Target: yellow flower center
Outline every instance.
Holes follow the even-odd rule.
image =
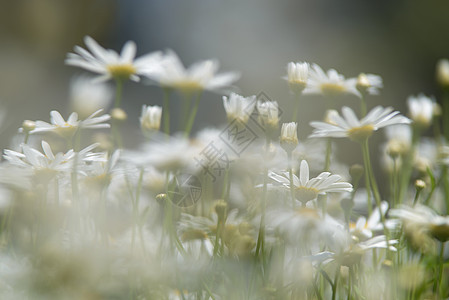
[[[56,133],[61,136],[65,138],[71,138],[75,133],[78,128],[78,126],[71,125],[67,123],[66,123],[62,126],[57,126],[57,128],[55,130]]]
[[[374,126],[370,124],[362,126],[353,128],[352,128],[347,131],[347,133],[350,139],[355,140],[353,141],[361,142],[365,140],[372,135],[372,134],[374,130]]]
[[[321,90],[324,95],[331,96],[338,95],[346,92],[346,88],[344,85],[336,83],[324,83],[320,85],[321,89]]]
[[[318,196],[319,192],[317,189],[313,188],[309,188],[301,186],[295,188],[295,195],[296,199],[297,199],[303,203],[307,203],[309,201],[314,199]]]
[[[296,209],[296,212],[300,215],[304,217],[306,217],[310,219],[320,219],[320,217],[318,213],[315,209],[305,207],[301,207],[301,208]]]
[[[191,93],[200,91],[204,89],[203,85],[199,82],[194,80],[183,80],[175,82],[164,84],[161,85],[165,85],[170,88],[173,88],[180,91],[184,93]]]
[[[112,76],[112,77],[120,79],[129,79],[130,76],[136,73],[136,68],[131,64],[119,64],[115,65],[111,65],[107,66],[107,69]]]

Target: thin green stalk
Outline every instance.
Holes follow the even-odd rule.
[[[397,206],[398,202],[399,192],[399,175],[398,168],[397,159],[395,156],[393,159],[393,189],[392,187],[393,208]]]
[[[169,106],[170,92],[171,90],[167,88],[163,88],[164,97],[163,106],[163,129],[165,134],[168,135],[170,134],[170,110]]]
[[[113,139],[115,147],[121,149],[123,148],[123,144],[119,126],[119,121],[115,120],[112,120],[111,129]]]
[[[297,122],[297,118],[298,112],[300,105],[300,98],[301,94],[299,93],[295,93],[295,98],[293,112],[292,118],[292,122]]]
[[[449,92],[446,88],[443,93],[443,98],[442,102],[443,114],[441,115],[445,116],[442,118],[443,122],[443,133],[447,141],[448,139],[449,141],[449,117],[448,119],[449,113]]]
[[[364,164],[364,169],[365,175],[364,173],[365,181],[365,187],[367,195],[368,207],[368,212],[370,216],[372,213],[372,198],[371,185],[369,177],[369,171],[368,166],[370,162],[369,163],[369,158],[366,154],[363,143],[361,144],[362,148],[362,153]]]
[[[433,293],[435,295],[437,295],[437,297],[439,300],[440,288],[443,275],[444,252],[445,244],[444,242],[443,242],[441,242],[439,255],[438,268],[437,277],[435,281],[434,280]]]
[[[122,95],[123,89],[123,81],[120,79],[116,78],[115,83],[116,81],[116,96],[115,101],[114,108],[119,108],[121,104]]]
[[[372,188],[377,207],[378,207],[383,228],[386,240],[387,247],[386,251],[388,255],[389,252],[389,232],[387,226],[386,228],[386,223],[384,214],[382,213],[381,206],[381,199],[376,180],[373,172],[372,167],[370,160],[369,147],[368,143],[368,139],[366,139],[362,145],[363,151],[364,160],[366,163],[365,168],[369,169],[368,170],[368,174]]]
[[[420,194],[422,190],[421,189],[417,189],[415,195],[413,202],[413,206],[415,206],[417,204],[419,197]]]
[[[419,141],[420,137],[420,130],[415,126],[413,126],[412,139],[411,149],[407,155],[405,155],[403,161],[402,159],[403,164],[401,177],[399,189],[399,195],[398,200],[400,205],[403,202],[406,195],[413,169],[413,159],[415,155],[417,145]]]
[[[367,111],[367,107],[365,98],[363,93],[362,92],[361,101],[361,116],[364,117],[366,116]]]
[[[293,164],[292,153],[290,152],[286,154],[288,154],[289,167],[289,171],[290,189],[291,195],[292,207],[294,210],[295,206],[295,194],[293,176]]]
[[[27,144],[29,139],[30,134],[29,131],[25,131],[24,144]]]
[[[335,300],[337,295],[337,291],[338,283],[340,272],[340,265],[338,265],[336,271],[333,284],[332,287],[332,300]]]
[[[262,200],[261,207],[261,211],[262,209],[258,237],[256,247],[256,258],[259,257],[259,254],[262,254],[262,258],[264,255],[264,242],[265,224],[265,220],[266,200],[267,196],[268,174],[268,170],[267,166],[264,167],[263,182]],[[266,153],[267,154],[269,147],[270,141],[268,135],[266,138],[266,145],[265,149]]]
[[[191,112],[190,113],[189,118],[186,125],[185,132],[185,136],[188,138],[192,129],[193,125],[197,112],[198,109],[201,96],[201,93],[198,93],[197,97],[194,104]]]
[[[327,138],[326,149],[325,166],[324,170],[327,171],[331,170],[330,169],[331,158],[332,148],[332,143],[331,138]]]

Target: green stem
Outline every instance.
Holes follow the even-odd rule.
[[[381,221],[383,228],[386,240],[387,247],[386,251],[388,255],[389,252],[389,232],[387,227],[386,226],[385,216],[384,215],[381,208],[381,199],[376,180],[373,172],[372,167],[370,160],[369,147],[368,143],[368,139],[367,138],[363,144],[364,161],[366,162],[365,168],[369,169],[368,170],[368,173],[374,196],[380,215]]]
[[[325,171],[329,171],[330,169],[331,158],[332,148],[332,142],[330,138],[327,138],[326,151],[325,163],[325,167],[324,169]]]
[[[361,103],[361,116],[364,117],[366,116],[367,111],[367,107],[365,98],[362,92]]]
[[[114,108],[119,108],[121,104],[122,95],[123,89],[123,81],[121,79],[117,79],[115,80],[116,84],[116,96],[115,101]]]
[[[198,94],[191,112],[190,111],[189,119],[188,119],[185,131],[185,136],[188,138],[192,129],[193,125],[197,112],[199,106],[199,102],[201,97],[201,93],[198,93]]]
[[[443,133],[447,141],[448,139],[449,141],[449,117],[448,119],[449,113],[449,92],[446,88],[443,93],[442,107],[443,109],[442,117],[443,123]]]
[[[445,243],[443,242],[441,242],[439,256],[438,267],[438,271],[437,276],[438,276],[434,282],[433,290],[433,294],[439,296],[439,288],[441,285],[441,283],[443,275],[444,251]],[[439,297],[436,298],[439,299]]]
[[[417,189],[415,195],[413,202],[413,206],[415,206],[417,203],[419,198],[420,192],[421,194],[421,189]]]
[[[170,112],[169,103],[170,93],[170,89],[166,88],[163,89],[164,94],[163,109],[163,129],[165,134],[168,135],[170,134],[170,115],[169,110]]]
[[[288,154],[289,167],[289,171],[290,189],[291,195],[292,207],[294,210],[295,206],[295,193],[294,189],[293,172],[293,164],[292,153],[290,152],[286,154]]]
[[[292,118],[292,122],[297,122],[297,118],[298,112],[300,105],[300,93],[295,93],[295,101],[294,105]]]
[[[265,220],[266,200],[267,196],[268,174],[268,169],[266,165],[264,168],[263,181],[264,179],[263,185],[261,209],[262,209],[260,222],[259,231],[256,248],[256,258],[258,257],[260,253],[264,256],[264,238],[265,224]],[[266,136],[266,144],[265,148],[266,154],[267,155],[269,150],[270,140],[268,136]]]
[[[372,212],[372,196],[371,185],[369,177],[369,172],[368,165],[370,164],[369,159],[366,152],[364,148],[365,148],[364,144],[363,143],[361,144],[362,148],[362,152],[364,164],[364,169],[365,175],[364,173],[365,181],[365,187],[367,195],[368,207],[368,212],[370,216]]]
[[[420,130],[415,126],[413,126],[412,139],[412,143],[411,148],[408,154],[404,156],[404,158],[402,161],[404,165],[402,168],[402,174],[400,182],[399,193],[398,201],[400,205],[402,203],[406,195],[413,169],[413,160],[415,156],[416,148],[419,141],[420,135]]]
[[[340,272],[340,265],[338,265],[336,271],[333,284],[332,287],[332,300],[335,300],[337,295],[337,289],[338,283]]]
[[[29,139],[30,134],[28,130],[27,132],[26,130],[24,140],[24,144],[27,144]]]

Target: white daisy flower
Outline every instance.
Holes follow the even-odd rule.
[[[34,130],[30,131],[31,134],[35,133],[44,132],[54,132],[64,137],[68,138],[72,137],[78,128],[89,129],[108,128],[111,126],[103,122],[110,120],[110,116],[107,114],[101,116],[97,116],[104,110],[100,109],[95,112],[88,117],[84,120],[78,120],[78,114],[75,112],[72,113],[66,122],[59,112],[54,110],[50,112],[51,118],[51,124],[43,121],[36,121]]]
[[[232,83],[239,79],[240,75],[235,72],[231,72],[216,74],[220,64],[214,60],[208,60],[199,62],[194,64],[187,69],[183,65],[178,56],[172,50],[168,50],[165,54],[158,67],[152,71],[147,73],[146,76],[150,79],[158,83],[165,88],[172,88],[187,93],[199,92],[205,90],[221,93],[227,93]]]
[[[140,76],[149,72],[156,68],[161,58],[161,52],[153,52],[135,59],[136,51],[136,46],[134,42],[129,41],[124,45],[120,54],[110,49],[106,49],[100,46],[95,40],[88,36],[85,36],[84,41],[89,51],[77,46],[73,49],[75,53],[68,53],[65,63],[69,65],[80,67],[89,71],[100,74],[95,80],[104,81],[114,78],[122,80],[129,79],[138,82]]]
[[[267,210],[266,217],[266,227],[272,229],[283,237],[289,243],[296,245],[302,245],[306,246],[301,250],[312,249],[326,245],[332,249],[345,247],[344,246],[349,238],[343,224],[334,219],[328,215],[322,216],[320,211],[314,208],[306,207],[298,207],[293,209],[290,207],[272,207]]]
[[[46,141],[42,141],[42,145],[43,153],[25,144],[22,145],[22,153],[11,150],[4,150],[4,159],[8,161],[13,165],[26,168],[30,168],[34,170],[38,173],[41,171],[56,172],[61,172],[70,171],[73,166],[72,162],[76,154],[72,149],[64,153],[60,152],[55,155],[50,146]],[[85,162],[105,161],[106,160],[103,156],[103,153],[93,153],[90,151],[99,145],[97,144],[93,144],[78,152],[78,164]]]
[[[290,61],[287,66],[287,76],[283,78],[286,79],[292,92],[296,93],[300,93],[306,88],[309,77],[309,71],[310,67],[309,63],[305,62],[299,62],[295,63]]]
[[[356,88],[362,93],[367,93],[371,95],[378,95],[379,93],[379,89],[383,87],[383,84],[382,79],[380,76],[372,74],[366,74],[362,73],[357,77]]]
[[[321,94],[327,96],[331,96],[343,94],[352,94],[360,97],[361,95],[356,86],[357,78],[346,79],[334,69],[328,70],[326,74],[319,65],[313,64],[309,73],[309,79],[306,88],[303,93],[306,94]]]
[[[235,93],[231,93],[229,97],[223,96],[223,103],[228,119],[231,123],[234,119],[242,123],[247,123],[248,120],[253,111],[256,104],[256,96],[244,97]]]
[[[113,93],[110,86],[104,83],[97,83],[93,82],[91,77],[83,76],[79,76],[74,78],[71,83],[70,88],[70,99],[72,111],[76,112],[83,118],[87,117],[93,113],[101,109],[106,109],[111,103]]]
[[[357,263],[359,263],[362,257],[368,250],[375,249],[388,249],[395,252],[397,251],[396,247],[392,245],[398,244],[398,240],[388,240],[388,244],[385,235],[380,235],[365,241],[349,245],[339,253],[328,251],[321,252],[316,254],[309,257],[313,262],[318,263],[322,263],[326,264],[330,263],[334,261],[338,261],[340,265],[347,266],[351,266]]]
[[[279,120],[279,112],[278,103],[275,101],[263,101],[259,100],[257,103],[257,108],[259,115],[259,121],[265,128],[270,129],[276,129],[278,128]]]
[[[293,173],[293,182],[296,199],[300,201],[304,204],[311,200],[316,199],[319,194],[325,194],[328,192],[352,192],[352,185],[349,183],[341,181],[341,176],[337,175],[332,175],[328,172],[323,172],[316,177],[309,180],[309,167],[307,161],[303,160],[300,166],[300,176],[299,178]],[[270,171],[269,177],[278,183],[282,184],[285,188],[290,189],[290,184],[289,173],[285,172],[281,175],[271,172]]]
[[[411,96],[407,99],[407,103],[409,110],[410,117],[416,125],[423,127],[427,127],[431,124],[436,106],[437,105],[435,99],[432,97],[428,97],[423,94],[416,96]]]
[[[181,137],[174,137],[167,141],[164,137],[161,136],[161,140],[152,140],[151,143],[145,144],[140,151],[128,151],[124,152],[122,158],[126,161],[131,163],[139,167],[145,167],[152,166],[159,170],[168,171],[176,171],[188,169],[193,171],[195,163],[195,157],[201,151],[191,143],[188,139]]]
[[[359,240],[364,241],[373,237],[375,232],[382,231],[383,229],[383,225],[381,222],[381,217],[379,207],[376,207],[373,211],[371,215],[369,216],[368,220],[363,216],[359,217],[355,223],[350,223],[349,227],[351,235],[356,236]],[[394,220],[386,220],[386,227],[389,229],[393,229],[397,227],[398,223]],[[382,201],[381,204],[380,209],[383,215],[385,216],[389,206],[386,201]]]
[[[11,150],[4,150],[4,159],[8,161],[11,165],[33,170],[35,175],[39,180],[43,179],[45,181],[51,179],[58,174],[64,172],[69,172],[72,167],[72,163],[70,163],[73,158],[73,152],[72,150],[66,153],[57,153],[55,156],[48,142],[42,141],[42,145],[43,153],[27,145],[22,145],[22,153]]]
[[[396,209],[390,210],[389,217],[396,217],[401,219],[405,227],[405,231],[418,230],[429,234],[442,242],[449,240],[449,216],[440,216],[434,211],[428,207],[423,205],[418,204],[413,207],[404,206],[404,205]]]
[[[339,113],[332,114],[328,116],[328,122],[311,122],[310,125],[316,129],[314,131],[310,137],[348,137],[353,140],[358,141],[362,141],[371,136],[374,131],[387,126],[398,124],[408,124],[412,121],[405,117],[400,115],[398,111],[394,111],[391,107],[384,108],[380,106],[377,106],[370,111],[365,117],[359,120],[352,109],[348,107],[342,107],[342,118]]]

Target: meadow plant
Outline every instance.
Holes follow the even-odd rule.
[[[85,37],[86,50],[78,46],[68,55],[65,63],[97,74],[96,78],[80,77],[71,82],[70,105],[74,110],[66,120],[59,111],[50,111],[50,122],[25,120],[17,135],[20,145],[4,149],[0,169],[0,299],[445,299],[449,297],[448,255],[445,246],[449,238],[449,193],[448,98],[438,99],[444,105],[442,110],[435,98],[422,95],[408,98],[409,113],[403,114],[391,107],[378,106],[370,96],[380,94],[383,84],[381,76],[366,73],[347,79],[332,68],[326,72],[317,64],[305,62],[288,62],[285,78],[295,101],[290,111],[274,100],[231,93],[239,76],[237,72],[219,73],[217,60],[206,60],[185,68],[173,50],[153,52],[135,59],[136,45],[128,41],[120,53],[102,47],[90,37]],[[142,107],[140,118],[128,115],[122,106],[123,84],[128,79],[164,91],[163,108],[150,102]],[[223,97],[222,117],[228,121],[220,128],[204,128],[193,135],[192,130],[202,93],[211,91]],[[297,117],[297,112],[305,102],[306,93],[333,100],[324,119],[305,124]],[[359,146],[363,160],[350,167],[338,159],[335,138],[345,139],[344,143]],[[133,117],[140,126],[134,129],[141,136],[142,144],[132,150],[123,143],[123,123]],[[178,128],[170,128],[172,91],[185,101]],[[437,80],[445,91],[448,85],[448,61],[442,60],[438,63]],[[341,97],[357,98],[357,107],[337,106]],[[382,147],[368,143],[372,135],[381,135],[387,133]],[[115,81],[116,96],[114,108],[106,114],[113,94],[107,80]],[[308,138],[298,140],[298,131],[310,134]],[[384,166],[382,173],[373,169],[374,163]],[[424,137],[431,129],[434,135]],[[1,112],[2,120],[8,112]]]

